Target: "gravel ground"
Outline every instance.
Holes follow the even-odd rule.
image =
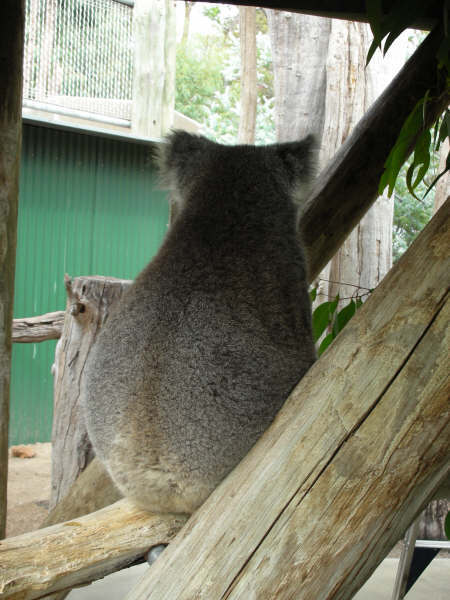
[[[47,515],[51,488],[51,443],[36,443],[27,447],[37,452],[33,458],[25,458],[9,457],[7,507],[7,516],[6,533],[9,538],[38,528]]]

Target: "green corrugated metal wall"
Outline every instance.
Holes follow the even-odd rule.
[[[28,317],[65,308],[64,273],[71,276],[99,274],[131,279],[138,273],[158,249],[167,228],[168,208],[165,193],[158,189],[155,171],[150,160],[148,148],[143,144],[33,125],[24,124],[21,172],[14,317]],[[51,440],[53,380],[50,370],[53,361],[56,342],[51,341],[34,344],[13,344],[11,397],[10,444]]]

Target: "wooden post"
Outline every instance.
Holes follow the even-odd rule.
[[[0,392],[0,539],[4,537],[6,525],[6,496],[8,465],[9,390],[10,386],[11,340],[11,331],[13,308],[17,220],[18,191],[21,139],[22,73],[24,22],[24,0],[6,0],[2,3],[0,25],[0,205]]]
[[[99,329],[109,313],[114,309],[121,297],[124,290],[130,285],[131,281],[97,276],[87,277],[78,277],[72,280],[66,276],[67,304],[62,334],[56,348],[54,368],[54,414],[52,436],[52,492],[50,504],[51,509],[65,496],[69,488],[93,457],[93,453],[81,412],[79,400],[81,381],[85,362]]]
[[[167,0],[135,0],[133,12],[134,58],[134,70],[132,116],[132,130],[134,134],[142,137],[159,138],[166,133],[173,123],[175,88],[175,61],[176,39],[175,12],[173,1]]]
[[[350,598],[358,590],[431,496],[449,469],[450,435],[448,401],[450,389],[448,359],[450,304],[448,300],[450,279],[448,248],[450,240],[450,202],[447,202],[335,341],[299,383],[273,423],[243,461],[211,495],[148,572],[127,600],[208,599],[289,598],[333,600]],[[77,571],[84,569],[85,582],[105,574],[105,559],[119,564],[121,532],[126,523],[118,516],[102,531],[101,558],[92,566],[92,540],[87,528],[101,516],[96,513],[54,529],[52,528],[0,543],[0,591],[5,599],[31,599],[82,581],[72,573],[70,580],[61,578],[70,571],[75,552]],[[57,545],[53,536],[65,529],[78,532],[69,545]],[[22,550],[29,547],[28,560],[34,563],[24,574]],[[56,546],[60,553],[54,569],[48,555]],[[139,509],[129,511],[126,522],[139,517]],[[127,530],[128,540],[133,538],[141,523]],[[148,543],[158,543],[158,536],[152,536]]]

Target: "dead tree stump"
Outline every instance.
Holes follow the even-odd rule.
[[[81,383],[86,360],[99,330],[119,301],[125,289],[129,287],[131,281],[109,277],[91,276],[82,276],[71,279],[66,274],[65,283],[67,294],[67,304],[62,333],[55,352],[55,362],[53,366],[54,382],[54,412],[52,436],[52,485],[50,508],[54,507],[66,494],[72,484],[93,458],[94,454],[89,440],[81,411],[80,400]]]

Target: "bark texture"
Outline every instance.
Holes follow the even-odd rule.
[[[33,343],[60,338],[62,331],[64,319],[64,311],[57,311],[34,317],[22,318],[13,320],[12,341],[16,343]]]
[[[21,141],[22,66],[23,54],[24,19],[24,0],[6,0],[2,6],[2,17],[0,27],[0,204],[0,540],[5,536],[6,516],[6,495],[8,464],[8,440],[11,346],[17,225],[18,190]]]
[[[173,123],[174,102],[175,94],[175,59],[176,35],[174,2],[170,0],[135,0],[133,14],[133,22],[135,46],[134,51],[134,72],[132,114],[132,130],[136,136],[153,138],[160,138],[169,130]]]
[[[274,58],[277,136],[279,141],[298,139],[310,132],[315,133],[318,143],[318,164],[321,169],[328,163],[387,83],[389,56],[385,58],[382,72],[376,56],[366,69],[365,62],[372,35],[367,25],[363,24],[275,11],[267,11]],[[392,265],[391,234],[393,211],[393,201],[384,196],[376,202],[349,236],[315,283],[318,288],[317,303],[340,296],[342,305],[348,303],[348,299],[375,287]]]
[[[257,101],[257,69],[256,34],[256,9],[253,7],[240,7],[240,41],[241,75],[240,117],[238,135],[238,143],[252,144],[255,140],[256,121]]]
[[[63,597],[76,585],[89,583],[110,573],[139,562],[153,544],[169,543],[188,518],[182,515],[154,515],[138,509],[125,500],[121,501],[78,520],[73,520],[42,530],[31,532],[15,538],[9,538],[0,547],[2,570],[0,574],[0,597],[5,600],[29,600],[53,594],[49,597]]]
[[[277,139],[281,141],[295,141],[311,133],[315,134],[318,140],[322,138],[325,109],[325,95],[326,82],[325,59],[327,54],[331,24],[330,20],[279,11],[266,10],[271,41],[274,75],[275,107],[275,119]]]
[[[65,496],[73,482],[84,469],[93,457],[93,451],[87,433],[79,403],[82,376],[85,362],[100,327],[121,298],[123,291],[131,282],[119,279],[100,277],[78,277],[72,280],[66,276],[67,304],[62,335],[57,345],[53,369],[54,375],[54,414],[52,436],[52,492],[50,504],[51,509]]]

